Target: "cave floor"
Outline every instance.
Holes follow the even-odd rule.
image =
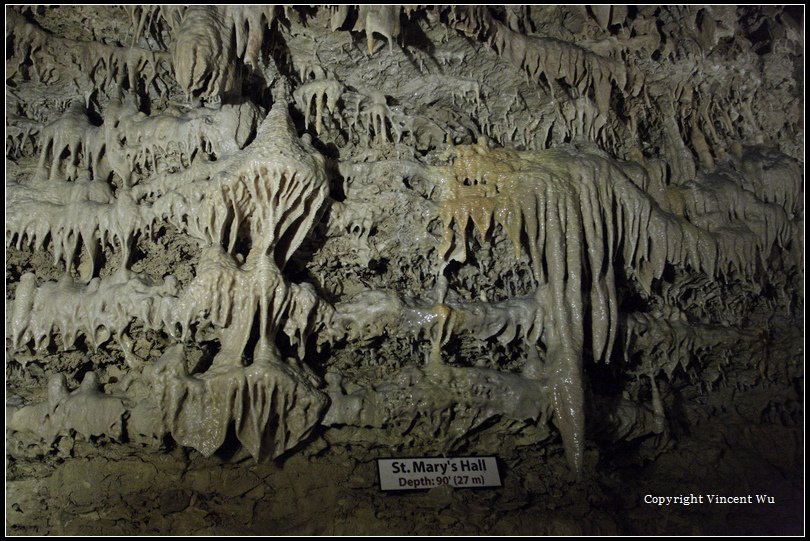
[[[801,428],[774,418],[755,424],[741,421],[736,414],[720,414],[690,429],[689,434],[674,438],[652,437],[602,456],[589,444],[583,481],[575,481],[568,472],[562,451],[554,446],[518,449],[501,462],[504,487],[491,489],[452,489],[447,487],[400,493],[379,492],[375,461],[367,455],[359,456],[347,447],[329,447],[307,457],[303,452],[280,462],[258,463],[235,454],[205,458],[193,451],[151,452],[124,446],[93,447],[80,441],[61,446],[56,455],[38,459],[8,459],[6,491],[7,535],[173,534],[178,535],[229,534],[270,535],[293,534],[503,534],[620,534],[751,535],[801,534],[803,530],[803,440]],[[703,504],[662,506],[645,503],[645,496],[676,496],[703,495]],[[708,504],[707,494],[725,496],[769,495],[774,503]]]

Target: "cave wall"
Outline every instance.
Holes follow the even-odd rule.
[[[696,533],[792,533],[801,529],[803,446],[803,7],[515,6],[498,7],[20,6],[6,8],[6,367],[7,533]],[[376,490],[375,457],[497,454],[505,487],[488,491],[438,489],[392,497]],[[753,509],[660,509],[643,503],[644,494],[719,493],[775,493],[777,505]]]

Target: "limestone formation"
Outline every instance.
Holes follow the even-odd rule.
[[[506,514],[537,505],[533,495],[582,490],[587,510],[630,463],[615,458],[630,448],[644,465],[685,447],[733,402],[735,415],[788,442],[801,430],[804,245],[803,10],[792,6],[199,6],[14,6],[6,8],[6,304],[7,454],[14,470],[38,457],[80,460],[119,453],[202,460],[256,469],[306,458],[309,468],[336,457],[359,464],[390,456],[498,454],[512,490],[522,468],[533,468]],[[471,510],[468,523],[447,521],[436,532],[495,533],[494,520]],[[260,503],[241,526],[222,526],[222,533],[258,532]],[[585,513],[570,520],[592,534],[601,518]],[[191,513],[197,501],[184,496],[178,512]],[[288,505],[310,498],[306,482]],[[278,503],[283,495],[242,491]],[[527,533],[572,533],[552,526]],[[430,491],[430,501],[461,497]],[[356,532],[393,533],[369,526]]]

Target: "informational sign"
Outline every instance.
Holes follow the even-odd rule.
[[[378,465],[381,490],[386,491],[429,489],[445,485],[460,488],[502,487],[496,457],[485,457],[437,458],[410,458],[378,459]]]

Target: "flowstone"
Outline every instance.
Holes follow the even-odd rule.
[[[621,515],[631,509],[640,524],[659,524],[629,500],[608,505],[611,484],[648,465],[665,472],[667,492],[741,490],[738,471],[722,477],[710,457],[702,467],[713,487],[686,488],[678,472],[689,448],[719,432],[718,460],[736,446],[800,472],[803,458],[792,455],[803,412],[803,79],[803,10],[794,7],[520,6],[232,6],[36,7],[7,7],[6,148],[6,307],[7,452],[13,487],[9,533],[86,533],[163,533],[389,533],[596,532],[652,533]],[[499,493],[436,491],[393,510],[374,489],[371,461],[377,457],[498,454],[506,481]],[[141,459],[162,472],[182,472],[147,514],[171,508],[157,520],[134,523],[135,507],[99,512],[102,494],[67,493],[67,511],[49,511],[37,476],[54,476],[49,489],[93,471],[90,464]],[[213,510],[216,476],[237,476],[230,498],[245,498],[251,511]],[[671,531],[717,533],[723,524],[699,525],[679,515]],[[434,529],[412,523],[428,502],[436,508]],[[775,489],[789,502],[798,493],[789,474]],[[779,442],[769,451],[750,443],[759,436]],[[519,509],[548,519],[535,529]],[[139,495],[150,483],[134,480],[130,490]]]

